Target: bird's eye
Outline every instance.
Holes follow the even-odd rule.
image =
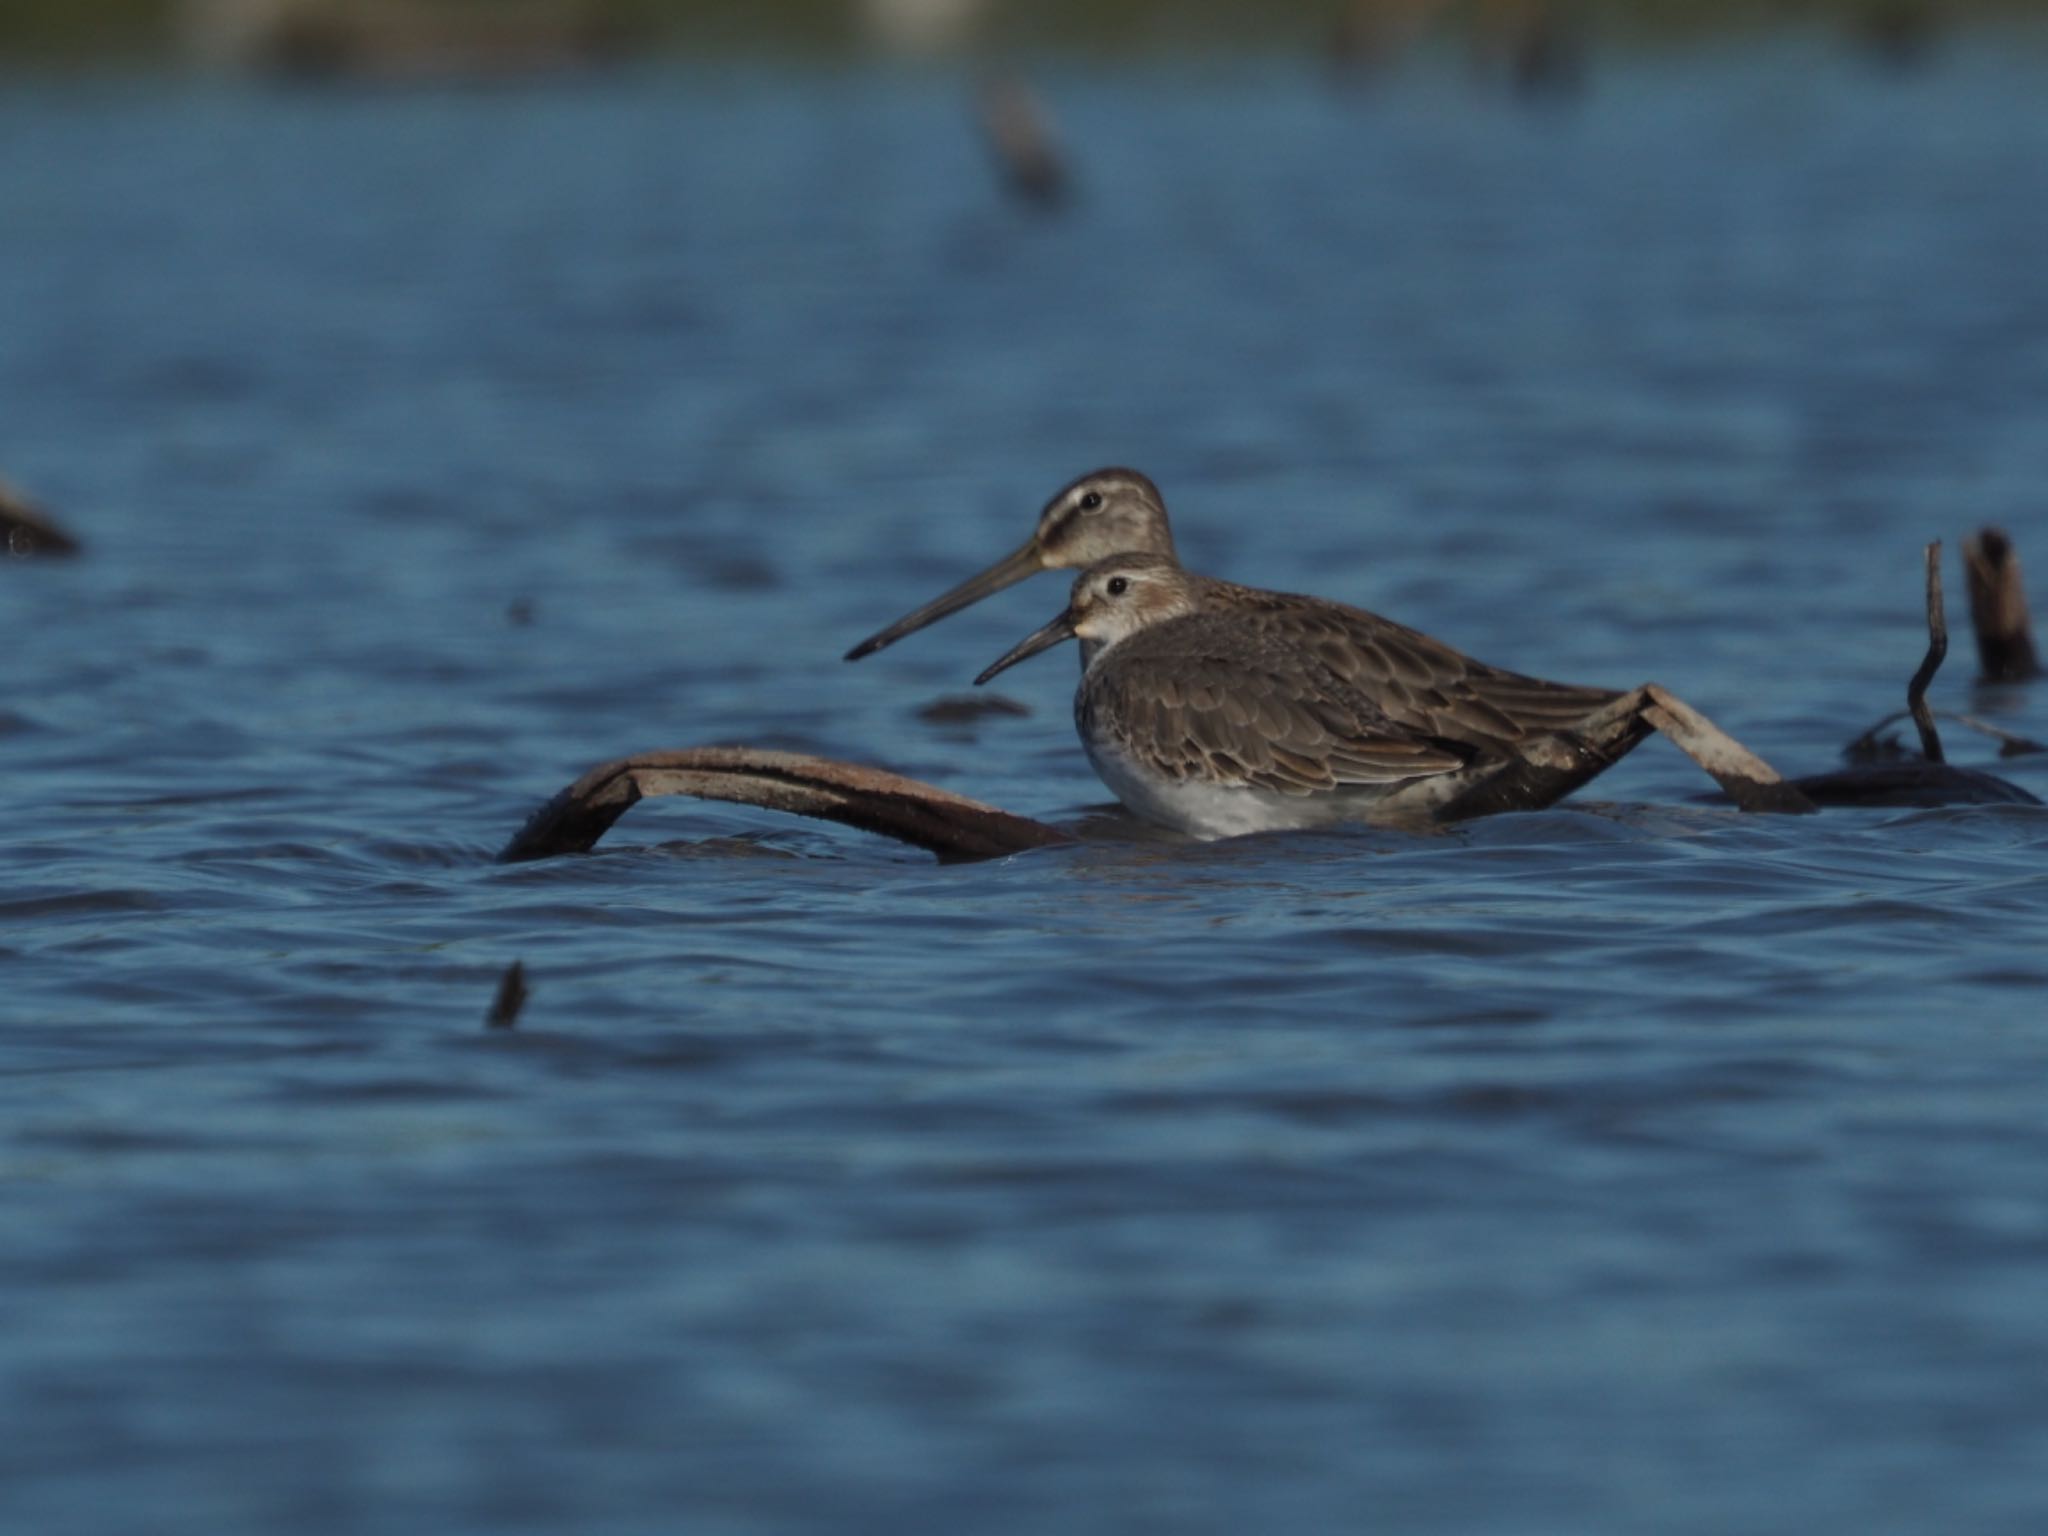
[[[1127,578],[1122,576],[1116,576],[1109,579],[1105,586],[1106,593],[1112,597],[1119,597],[1125,595],[1129,587],[1129,582]]]
[[[1083,495],[1079,504],[1082,511],[1091,511],[1099,509],[1102,504],[1103,498],[1100,493],[1092,490]]]

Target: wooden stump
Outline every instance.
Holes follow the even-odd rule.
[[[1965,543],[1964,550],[1972,620],[1979,652],[1981,679],[1987,682],[2023,681],[2039,675],[2040,668],[2030,628],[2030,620],[2018,556],[2005,532],[1988,526]]]

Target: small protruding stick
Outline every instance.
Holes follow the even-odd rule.
[[[1639,691],[1646,701],[1642,717],[1709,774],[1736,805],[1745,812],[1779,814],[1811,814],[1817,807],[1773,768],[1691,706],[1657,684],[1645,684]]]
[[[2022,681],[2039,675],[2041,670],[2033,641],[2019,559],[2009,537],[1999,528],[1987,526],[1964,545],[1971,616],[1979,653],[1981,679],[1987,682]]]
[[[504,974],[485,1022],[487,1030],[512,1030],[530,994],[524,978],[523,963],[515,959]]]
[[[1926,545],[1926,607],[1929,636],[1928,650],[1908,686],[1907,702],[1920,736],[1924,758],[1931,763],[1943,763],[1945,758],[1933,715],[1925,700],[1926,690],[1946,657],[1947,641],[1941,580],[1940,541],[1936,540]]]
[[[80,544],[26,497],[4,482],[0,482],[0,557],[69,556],[80,552]]]

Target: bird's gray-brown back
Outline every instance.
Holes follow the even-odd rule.
[[[1424,775],[1456,771],[1489,754],[1459,741],[1440,739],[1407,727],[1290,633],[1289,626],[1263,622],[1257,614],[1223,608],[1186,614],[1148,627],[1110,648],[1085,676],[1075,698],[1076,724],[1084,740],[1110,743],[1135,761],[1167,777],[1306,795],[1352,786],[1383,786]]]
[[[1332,674],[1372,700],[1392,722],[1422,736],[1504,748],[1534,736],[1568,729],[1619,695],[1616,690],[1551,682],[1484,664],[1423,633],[1367,611],[1322,599],[1255,588],[1194,576],[1194,593],[1203,611],[1231,614],[1244,630],[1314,655]]]

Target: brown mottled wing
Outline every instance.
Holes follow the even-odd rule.
[[[1483,664],[1424,634],[1358,608],[1219,582],[1204,582],[1201,596],[1210,611],[1233,611],[1277,643],[1308,649],[1342,681],[1371,698],[1396,725],[1426,736],[1500,746],[1570,728],[1619,695],[1615,690],[1554,683]]]
[[[1433,740],[1404,728],[1312,656],[1231,616],[1195,614],[1154,626],[1117,645],[1110,660],[1087,675],[1076,698],[1077,723],[1084,736],[1110,734],[1128,754],[1178,781],[1199,781],[1305,795],[1352,786],[1381,786],[1464,768],[1482,754],[1458,743]]]

